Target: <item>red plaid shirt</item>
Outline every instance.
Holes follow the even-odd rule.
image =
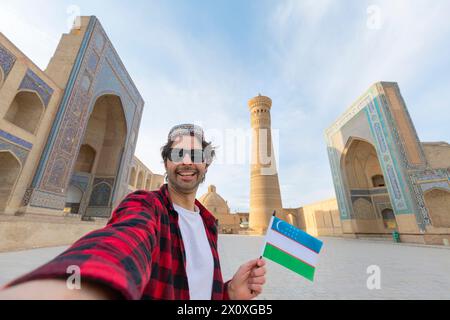
[[[189,292],[186,265],[185,251],[178,223],[178,215],[173,207],[169,196],[167,183],[155,192],[137,191],[128,195],[114,211],[110,220],[104,228],[91,232],[80,239],[64,252],[48,263],[10,283],[7,287],[32,280],[50,278],[68,278],[67,268],[72,265],[80,266],[82,280],[88,280],[103,284],[119,292],[127,299],[168,299],[185,300],[189,299]],[[199,207],[214,260],[214,267],[212,296],[213,300],[229,299],[227,291],[227,283],[223,283],[217,247],[218,235],[216,221],[213,215],[196,200],[195,204]]]

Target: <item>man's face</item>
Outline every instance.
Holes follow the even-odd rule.
[[[207,171],[206,164],[201,158],[194,158],[195,164],[191,158],[191,151],[197,154],[201,154],[202,150],[202,144],[196,137],[188,136],[180,136],[172,143],[172,156],[172,160],[168,159],[166,162],[166,168],[168,179],[168,184],[179,192],[187,194],[196,192],[199,185],[202,181]],[[180,149],[183,153],[179,156]]]

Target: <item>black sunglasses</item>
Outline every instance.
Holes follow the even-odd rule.
[[[202,163],[205,161],[205,157],[204,152],[202,149],[189,149],[175,148],[171,148],[169,153],[168,155],[168,159],[173,162],[178,163],[183,162],[183,160],[186,154],[188,154],[192,163]]]

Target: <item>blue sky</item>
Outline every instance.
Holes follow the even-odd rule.
[[[218,147],[219,156],[224,156],[228,148],[213,133],[223,133],[227,130],[246,130],[250,127],[247,100],[259,93],[272,97],[272,126],[278,133],[279,176],[284,207],[296,207],[334,196],[323,131],[341,114],[373,83],[379,81],[398,81],[421,141],[450,141],[449,121],[450,75],[450,1],[389,0],[381,1],[342,0],[274,1],[270,0],[220,1],[193,0],[189,1],[73,1],[0,1],[0,30],[40,67],[45,68],[55,49],[61,34],[68,31],[68,23],[79,9],[81,15],[97,15],[146,102],[136,153],[152,171],[162,173],[164,169],[158,151],[172,125],[184,122],[194,122],[202,125]],[[218,162],[209,169],[206,181],[198,193],[205,192],[208,184],[215,184],[220,194],[227,200],[232,210],[248,210],[249,182],[249,164],[230,164]]]

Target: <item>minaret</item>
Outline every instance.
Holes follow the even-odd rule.
[[[250,192],[250,201],[249,224],[250,229],[257,233],[265,233],[274,210],[276,210],[278,217],[283,218],[281,197],[274,151],[272,143],[271,122],[270,112],[272,101],[269,97],[259,95],[249,100],[248,105],[251,115],[252,139],[251,181]]]

